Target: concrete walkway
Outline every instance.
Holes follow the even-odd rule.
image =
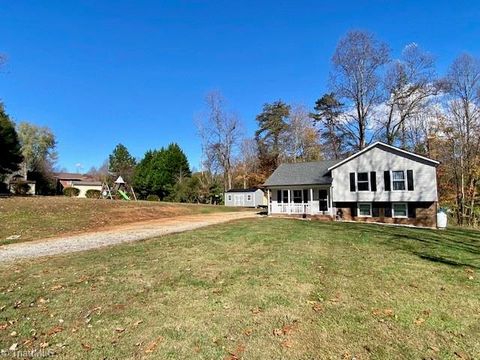
[[[253,218],[259,216],[254,212],[247,211],[243,212],[234,212],[181,216],[131,224],[103,231],[91,232],[84,234],[39,240],[15,244],[0,246],[0,262],[14,261],[19,259],[34,258],[64,253],[76,252],[128,242],[137,241],[159,236],[192,230],[207,226],[226,222],[238,219]]]

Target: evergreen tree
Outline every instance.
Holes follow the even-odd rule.
[[[122,176],[127,182],[131,181],[133,173],[135,168],[136,162],[133,156],[129,152],[127,148],[122,144],[118,144],[113,151],[111,155],[109,155],[109,172],[115,173],[115,176]]]
[[[329,93],[324,95],[316,101],[314,108],[316,112],[311,115],[315,123],[319,124],[321,138],[323,151],[327,158],[336,159],[341,158],[345,151],[345,134],[340,117],[343,113],[342,109],[343,105],[336,97],[334,93]]]
[[[19,165],[23,159],[21,153],[21,147],[15,127],[13,123],[4,109],[3,104],[0,103],[0,179],[1,180],[8,174],[19,169]]]
[[[262,112],[256,118],[259,127],[255,134],[255,138],[257,142],[258,146],[260,161],[260,169],[268,176],[278,166],[283,147],[282,140],[284,134],[288,129],[288,125],[287,120],[290,114],[290,106],[280,100],[270,104],[265,104]]]
[[[133,182],[135,189],[141,197],[145,197],[151,194],[155,194],[164,199],[175,191],[175,186],[178,182],[182,182],[186,178],[190,177],[191,173],[186,155],[177,144],[173,143],[166,148],[162,148],[154,151],[147,151],[144,157],[139,163],[136,169]]]

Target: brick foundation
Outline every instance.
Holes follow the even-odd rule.
[[[412,225],[426,227],[436,227],[437,202],[432,202],[428,203],[422,202],[416,203],[409,203],[409,218],[393,218],[387,214],[386,207],[392,204],[388,203],[379,203],[377,204],[373,203],[372,206],[378,206],[378,216],[366,217],[360,217],[352,214],[357,205],[356,203],[336,203],[336,209],[342,211],[342,219],[360,222],[380,222],[394,224]]]

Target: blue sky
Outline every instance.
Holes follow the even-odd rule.
[[[199,166],[200,146],[192,119],[202,110],[205,93],[215,89],[220,90],[228,100],[230,107],[244,121],[247,135],[252,134],[255,128],[255,117],[264,103],[280,99],[292,103],[302,103],[310,107],[318,97],[326,91],[331,57],[338,39],[350,29],[364,29],[376,33],[378,38],[389,43],[395,57],[407,43],[415,42],[436,55],[439,73],[443,72],[451,61],[461,52],[467,51],[476,56],[480,56],[480,5],[474,1],[217,1],[102,1],[98,0],[70,1],[20,1],[0,0],[0,52],[7,55],[8,63],[0,73],[0,98],[15,121],[29,121],[52,129],[58,138],[59,166],[74,171],[76,163],[82,163],[84,171],[101,164],[117,143],[124,143],[135,157],[141,157],[146,150],[177,142],[186,152],[192,166]]]

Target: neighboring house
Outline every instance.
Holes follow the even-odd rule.
[[[8,187],[9,191],[13,194],[19,194],[23,193],[25,195],[35,195],[36,193],[36,181],[28,180],[24,180],[23,176],[19,174],[13,174],[8,181]],[[19,187],[24,187],[24,190],[20,190]]]
[[[263,187],[267,188],[268,214],[304,215],[334,219],[419,225],[432,227],[436,226],[437,194],[436,168],[440,162],[379,142],[377,142],[343,160],[323,161],[280,165],[266,181]]]
[[[80,190],[78,197],[83,198],[87,197],[86,196],[86,192],[89,190],[95,190],[102,191],[102,183],[98,181],[72,181],[72,182],[71,186]]]
[[[266,206],[267,204],[264,192],[261,189],[254,188],[250,189],[231,189],[225,193],[224,201],[226,206],[254,207]]]
[[[80,190],[78,197],[86,197],[86,191],[91,189],[102,191],[102,183],[91,176],[77,173],[56,173],[54,175],[57,181],[56,189],[58,194],[62,194],[65,187],[74,187]]]

